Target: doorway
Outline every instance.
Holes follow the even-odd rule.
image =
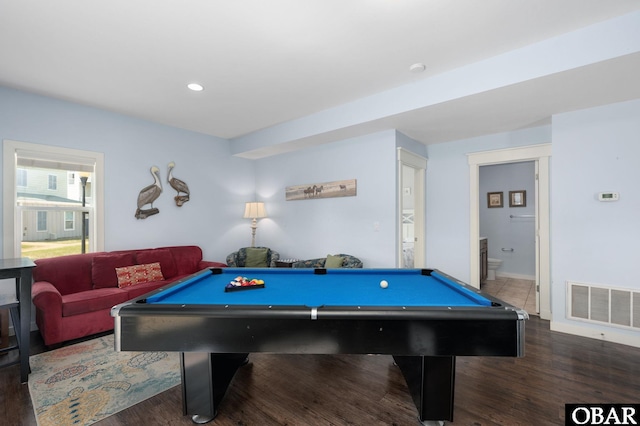
[[[399,268],[420,268],[425,266],[425,235],[424,228],[425,192],[426,159],[402,148],[398,148],[397,154],[398,164],[398,184],[397,191],[398,195],[397,264]]]
[[[486,262],[488,269],[481,279],[482,289],[488,293],[516,307],[523,308],[530,314],[538,313],[537,296],[535,289],[535,226],[536,220],[535,211],[536,189],[534,161],[527,161],[480,166],[479,186],[481,195],[479,211],[481,246],[486,247],[487,256]]]
[[[543,144],[531,146],[467,154],[470,170],[470,284],[479,289],[480,283],[480,255],[479,240],[480,236],[479,215],[479,206],[482,199],[479,187],[479,166],[512,163],[516,162],[531,161],[535,162],[535,259],[535,277],[537,309],[542,319],[551,320],[550,299],[550,261],[549,186],[549,162],[551,154],[551,144]]]

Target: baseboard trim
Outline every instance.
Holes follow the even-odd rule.
[[[601,329],[595,329],[588,327],[572,324],[563,323],[552,321],[550,323],[550,330],[604,341],[640,348],[640,340],[637,336],[631,336],[617,332],[613,330],[602,331]]]

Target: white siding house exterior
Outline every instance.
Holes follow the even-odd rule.
[[[21,208],[22,232],[22,241],[29,242],[82,238],[82,187],[79,172],[60,170],[23,167],[18,169],[18,174],[16,182],[18,208]],[[91,186],[89,181],[85,187],[86,195],[86,206],[91,204]]]

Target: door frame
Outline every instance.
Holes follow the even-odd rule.
[[[404,165],[415,169],[414,180],[414,233],[415,237],[414,248],[414,268],[424,267],[426,258],[425,212],[425,198],[426,176],[427,159],[419,155],[398,146],[397,151],[397,215],[396,219],[397,227],[396,250],[397,254],[396,263],[396,267],[401,267],[403,263],[403,246],[402,242],[403,238],[402,222],[403,204],[402,200],[403,192],[403,184],[402,169]]]
[[[536,161],[536,250],[536,294],[540,318],[551,321],[550,240],[550,186],[549,165],[551,154],[551,144],[536,145],[471,153],[467,154],[468,158],[470,177],[470,233],[470,285],[480,288],[479,269],[479,239],[480,235],[479,224],[479,208],[480,204],[479,183],[479,167],[483,166],[528,161]]]

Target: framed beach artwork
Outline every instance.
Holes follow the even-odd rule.
[[[350,180],[346,180],[299,185],[286,187],[285,192],[286,201],[315,199],[354,196],[357,196],[357,182],[355,178]]]

